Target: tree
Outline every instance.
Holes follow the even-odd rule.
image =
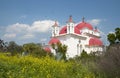
[[[31,55],[36,48],[36,44],[32,43],[26,43],[28,44],[24,44],[23,47],[24,51],[30,53]]]
[[[111,33],[107,35],[107,38],[110,43],[110,45],[115,44],[116,38],[115,34],[113,33]]]
[[[56,54],[59,54],[63,57],[59,58],[62,59],[66,60],[66,58],[67,46],[63,44],[60,43],[54,44],[51,45],[54,50],[55,48]],[[57,48],[56,49],[56,47],[57,47]]]
[[[7,42],[4,42],[4,41],[0,39],[0,51],[3,52],[7,50]]]
[[[62,58],[62,59],[66,60],[66,58],[67,46],[63,44],[63,45],[60,43],[57,44],[58,48],[58,52],[59,52],[63,55]]]
[[[9,42],[7,48],[8,46],[8,52],[10,52],[12,56],[17,54],[23,52],[23,50],[22,46],[21,46],[17,44],[13,41],[11,41]]]
[[[90,57],[89,56],[85,50],[83,50],[80,57],[85,59],[86,58]]]
[[[28,44],[24,44],[23,47],[24,51],[36,57],[40,57],[48,55],[47,54],[47,52],[45,52],[41,45],[33,43],[26,43]]]
[[[115,31],[115,33],[111,33],[107,35],[107,38],[110,43],[110,45],[118,43],[120,43],[120,28],[116,28]]]
[[[120,43],[120,28],[116,28],[115,30],[116,38]]]

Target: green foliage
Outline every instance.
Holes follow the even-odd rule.
[[[92,61],[96,61],[99,57],[100,56],[97,56],[95,52],[91,52],[90,54],[86,54],[88,53],[84,50],[82,51],[80,56],[77,56],[74,58],[76,62],[77,60],[79,63],[79,61],[83,63],[87,63]]]
[[[23,47],[24,51],[29,53],[33,53],[34,51],[37,47],[37,45],[33,43],[26,43],[28,44],[24,44]]]
[[[1,52],[5,52],[7,49],[7,42],[4,42],[4,41],[0,39],[0,50]]]
[[[107,35],[107,38],[110,43],[111,44],[115,44],[116,38],[115,34],[113,33],[111,33]]]
[[[120,43],[120,28],[116,28],[115,31],[116,37]]]
[[[26,43],[28,44],[24,44],[23,47],[24,51],[34,56],[38,57],[42,57],[48,55],[46,54],[51,54],[46,52],[45,52],[42,47],[43,46],[33,43]]]
[[[12,56],[16,55],[16,54],[24,52],[23,51],[23,50],[22,46],[21,46],[17,44],[13,41],[10,41],[9,44],[8,42],[7,51],[11,53]]]
[[[3,78],[104,78],[100,76],[102,75],[97,76],[92,72],[90,71],[88,67],[85,66],[80,63],[71,62],[57,61],[52,58],[48,57],[49,56],[42,58],[39,59],[31,56],[19,57],[13,56],[15,57],[9,57],[2,54],[0,54],[0,77]]]
[[[52,47],[57,53],[62,55],[61,59],[66,60],[66,58],[67,46],[63,44],[59,43],[55,44],[50,45],[52,46]],[[56,49],[56,47],[57,47],[57,48]]]
[[[63,55],[62,58],[62,59],[66,60],[66,58],[67,46],[63,44],[63,45],[60,43],[57,44],[58,48],[58,52],[59,52]]]
[[[89,56],[86,51],[83,50],[80,57],[83,58],[88,58]]]
[[[110,43],[110,45],[117,43],[120,43],[120,28],[116,28],[115,31],[115,33],[111,33],[107,35],[107,38]]]

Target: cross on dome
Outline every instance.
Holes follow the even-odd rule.
[[[68,22],[73,22],[72,17],[72,15],[70,15]]]
[[[96,26],[94,31],[96,32],[99,32],[97,27]]]
[[[82,19],[82,22],[84,22],[85,18],[84,16]]]
[[[95,26],[95,30],[97,30],[97,26]]]

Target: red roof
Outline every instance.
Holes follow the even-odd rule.
[[[49,44],[55,44],[60,43],[60,40],[56,38],[51,38],[51,41],[50,39]]]
[[[60,31],[59,35],[60,34],[64,34],[67,33],[67,26],[64,26]],[[81,34],[78,28],[76,27],[74,27],[74,33],[79,34]]]
[[[102,46],[103,45],[102,41],[100,39],[96,38],[90,38],[89,43],[90,46],[95,46],[93,45]]]
[[[47,52],[51,52],[51,49],[49,47],[45,47],[44,50]]]
[[[80,30],[84,28],[89,28],[87,29],[93,30],[93,28],[91,24],[84,22],[80,23],[76,26],[79,30]]]

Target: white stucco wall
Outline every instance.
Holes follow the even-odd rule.
[[[72,37],[70,36],[72,35],[68,35],[64,37],[59,37],[60,40],[62,44],[68,45],[67,46],[67,57],[75,57],[73,56],[77,55],[77,46],[76,48],[78,41],[77,43],[78,40]]]

